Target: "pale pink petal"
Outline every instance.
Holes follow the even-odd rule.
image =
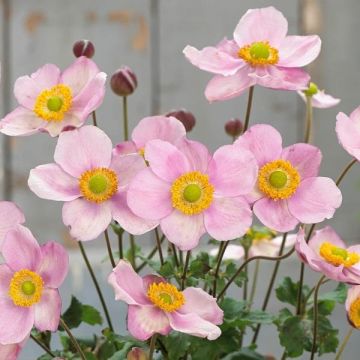
[[[307,264],[315,271],[320,271],[320,269],[318,265],[315,261],[320,259],[319,255],[307,244],[305,237],[304,229],[300,227],[297,237],[295,245],[295,249],[301,261],[302,261]]]
[[[155,228],[160,222],[152,220],[147,220],[136,215],[131,211],[127,203],[127,196],[126,192],[121,192],[114,195],[110,201],[111,205],[112,216],[119,224],[124,230],[134,235],[140,235],[145,233]]]
[[[4,297],[8,297],[9,287],[12,278],[14,274],[14,271],[6,264],[0,264],[0,298]]]
[[[178,312],[182,314],[194,313],[198,315],[203,319],[208,321],[216,325],[222,324],[223,320],[223,312],[218,306],[215,298],[207,293],[203,290],[199,288],[191,287],[187,287],[183,292],[185,299],[185,303],[182,307],[178,309]]]
[[[318,175],[322,158],[322,154],[319,148],[309,144],[302,143],[298,143],[290,146],[283,149],[281,156],[282,159],[287,160],[294,166],[299,173],[302,180],[309,177],[314,177]]]
[[[11,344],[18,343],[24,340],[29,334],[33,326],[34,322],[34,312],[32,308],[26,307],[21,307],[14,305],[13,301],[8,297],[6,298],[0,298],[0,344],[6,345]]]
[[[295,245],[297,237],[297,234],[288,234],[286,238],[285,244],[285,248],[288,248],[293,246],[294,245]],[[271,244],[272,243],[280,249],[283,239],[283,235],[279,236],[277,236],[271,240]]]
[[[285,200],[279,200],[275,201],[272,199],[265,197],[255,202],[253,209],[254,213],[263,224],[273,230],[281,232],[287,232],[293,230],[299,222],[289,211],[287,201]]]
[[[245,195],[253,190],[253,188],[257,179],[258,168],[256,159],[252,153],[248,150],[235,145],[226,145],[221,147],[215,152],[212,160],[209,165],[208,173],[210,177],[210,182],[215,186],[215,194],[223,196],[232,196]]]
[[[249,205],[243,197],[214,197],[213,201],[209,209],[204,212],[204,223],[206,230],[210,236],[217,240],[222,241],[231,240],[240,237],[246,233],[252,222],[252,212]]]
[[[48,242],[41,246],[41,251],[42,257],[40,265],[37,270],[37,272],[42,278],[46,287],[53,288],[59,288],[63,282],[68,272],[69,264],[69,257],[67,252],[63,246],[55,242]]]
[[[125,141],[116,145],[114,149],[113,150],[113,155],[122,155],[133,154],[137,154],[138,151],[133,141]]]
[[[356,286],[354,286],[348,289],[347,298],[345,304],[346,311],[349,311],[350,309],[351,304],[355,301],[360,298],[360,285]]]
[[[79,178],[84,171],[101,167],[107,167],[110,165],[112,150],[112,143],[108,136],[100,128],[93,126],[84,126],[78,129],[61,133],[56,147],[54,156],[55,162],[61,166],[64,171],[75,177]]]
[[[127,203],[131,210],[137,215],[145,219],[155,220],[159,220],[170,214],[173,208],[172,205],[170,189],[170,184],[162,180],[158,177],[149,169],[145,169],[135,177],[129,186],[127,193]]]
[[[37,96],[44,90],[48,89],[58,84],[59,80],[60,72],[59,68],[55,65],[51,64],[46,64],[30,76],[23,76],[18,78],[15,83],[14,88],[14,93],[16,98],[20,105],[25,107],[31,111],[34,107]]]
[[[65,112],[63,120],[60,122],[53,121],[47,122],[39,130],[43,132],[47,132],[51,137],[55,137],[57,136],[62,132],[69,130],[73,130],[83,125],[85,119],[81,119],[82,116],[77,112],[70,111],[66,113]]]
[[[243,258],[245,254],[243,246],[230,244],[230,245],[227,246],[225,252],[223,256],[223,260],[239,260]],[[213,249],[208,253],[213,256],[217,256],[218,254],[219,249],[218,247]]]
[[[317,223],[323,221],[323,220],[332,218],[337,208],[340,207],[342,200],[342,196],[340,191],[332,179],[324,177],[318,177],[314,178],[308,178],[301,182],[294,195],[288,199],[289,212],[301,222],[309,224],[310,223]]]
[[[218,101],[229,100],[234,98],[240,95],[245,91],[252,86],[256,84],[256,79],[249,77],[250,70],[248,66],[243,66],[236,74],[228,76],[217,75],[212,78],[207,85],[205,91],[205,96],[209,102]]]
[[[38,132],[41,127],[45,125],[45,122],[34,113],[31,111],[23,107],[18,107],[8,114],[1,120],[0,125],[0,132],[6,135],[11,136],[26,136],[31,135]]]
[[[2,254],[5,261],[10,268],[14,271],[18,271],[24,269],[35,271],[38,267],[40,263],[41,259],[41,252],[40,247],[30,230],[23,226],[19,225],[14,229],[9,231],[5,236],[2,247]]]
[[[249,9],[242,17],[234,32],[234,38],[240,48],[253,42],[268,41],[272,47],[278,47],[284,39],[288,30],[288,22],[281,12],[271,6],[271,7],[256,9]]]
[[[176,312],[168,313],[168,317],[170,322],[170,325],[173,330],[192,335],[197,337],[206,338],[209,340],[214,340],[218,338],[221,334],[220,328],[209,321],[205,320],[198,315],[194,313],[183,314]]]
[[[319,90],[318,93],[313,96],[312,97],[312,106],[316,108],[328,108],[333,107],[339,104],[341,100],[342,99],[336,98],[328,94],[327,93],[326,95],[324,91]]]
[[[184,48],[183,52],[186,58],[195,66],[202,70],[221,75],[226,76],[232,75],[236,73],[239,69],[245,65],[245,62],[241,58],[233,56],[226,52],[221,49],[214,47],[206,47],[200,50],[188,45]]]
[[[165,218],[161,220],[160,224],[163,232],[167,239],[178,247],[182,251],[187,251],[195,248],[198,244],[202,235],[204,235],[206,231],[205,230],[204,223],[203,214],[193,215],[186,215],[175,209],[170,215]]]
[[[90,59],[84,56],[83,56],[76,59],[68,68],[64,70],[61,76],[60,82],[66,84],[71,88],[73,97],[76,97],[84,88],[100,71],[96,64]]]
[[[219,49],[219,50],[229,54],[234,57],[238,56],[239,47],[235,41],[233,40],[228,40],[225,36],[216,46],[216,48]]]
[[[261,240],[255,240],[249,250],[249,257],[258,256],[278,256],[280,247],[277,245],[273,243],[271,239],[265,239]]]
[[[21,351],[24,344],[28,339],[26,337],[26,340],[21,343],[10,344],[6,345],[1,345],[0,343],[0,359],[5,360],[14,360],[18,359],[18,357]]]
[[[78,179],[75,178],[64,171],[62,169],[59,165],[54,163],[50,164],[41,165],[31,170],[28,181],[29,188],[40,198],[58,201],[71,201],[81,196]]]
[[[282,139],[280,133],[273,127],[269,125],[265,124],[260,124],[250,127],[235,143],[235,145],[240,145],[251,151],[257,160],[260,167],[264,165],[268,162],[279,159],[281,155],[282,149]],[[241,147],[238,151],[242,151]]]
[[[0,251],[5,234],[10,230],[16,227],[16,226],[25,222],[25,218],[23,213],[17,205],[12,202],[6,201],[0,201]]]
[[[319,256],[320,256],[320,249],[321,245],[325,242],[328,242],[338,247],[345,248],[346,248],[346,246],[344,242],[335,231],[332,227],[328,226],[325,227],[319,230],[315,231],[315,233],[311,238],[308,243],[309,247]]]
[[[40,302],[34,305],[34,313],[35,311],[34,323],[35,327],[40,331],[57,331],[59,324],[61,309],[62,304],[60,295],[57,289],[44,288],[43,290]]]
[[[111,206],[109,202],[105,202],[101,204],[94,203],[81,198],[64,204],[62,212],[62,216],[64,224],[69,227],[70,235],[77,240],[82,241],[86,241],[95,239],[103,232],[107,229],[112,219]]]
[[[167,335],[171,330],[168,318],[163,311],[151,305],[149,306],[144,306],[130,305],[128,309],[127,324],[128,330],[133,337],[139,340],[144,341],[148,339],[156,333],[163,335]]]
[[[277,65],[287,67],[302,67],[310,63],[317,58],[320,52],[321,46],[321,39],[316,35],[309,36],[287,36],[281,43],[279,50],[279,61]]]
[[[147,275],[142,278],[143,282],[143,288],[146,293],[147,291],[149,286],[154,283],[167,282],[164,278],[156,275],[150,274],[152,275]]]
[[[191,171],[190,165],[187,159],[183,153],[179,151],[176,147],[168,142],[160,140],[153,140],[148,142],[145,148],[145,158],[149,163],[151,170],[158,176],[165,181],[172,182],[180,176],[187,172]]]
[[[134,129],[132,133],[132,139],[136,146],[137,150],[143,149],[148,141],[157,139],[162,140],[169,142],[173,144],[179,139],[186,135],[186,131],[182,123],[177,119],[173,117],[159,116],[150,116],[142,119]]]

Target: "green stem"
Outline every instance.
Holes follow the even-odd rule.
[[[315,289],[314,294],[314,298],[313,317],[313,341],[312,346],[311,355],[310,359],[313,360],[315,356],[317,345],[316,346],[317,340],[318,320],[318,294],[321,284],[322,286],[323,280],[326,278],[324,274],[320,279]]]
[[[250,298],[249,300],[250,301],[250,307],[254,300],[256,290],[258,277],[259,274],[260,262],[259,260],[256,260],[255,265],[254,273],[253,277],[253,281],[251,289]]]
[[[106,305],[103,295],[96,277],[89,260],[87,256],[84,248],[82,242],[78,242],[80,250],[86,265],[91,277],[100,300],[105,316],[107,320],[108,325],[112,332],[114,331],[110,316],[109,317],[109,312]]]
[[[147,257],[147,260],[148,260],[152,259],[156,252],[157,252],[158,248],[157,244],[151,251]],[[136,272],[138,272],[140,271],[146,266],[147,262],[147,261],[143,261],[143,262],[140,266],[136,268]],[[166,237],[163,235],[160,240],[161,245]]]
[[[151,338],[150,344],[149,359],[149,360],[153,360],[153,356],[155,349],[156,344],[157,334],[154,334]]]
[[[187,269],[188,267],[191,254],[191,250],[187,251],[184,267],[183,272],[181,279],[181,290],[184,290],[185,286],[186,277],[187,273]]]
[[[60,324],[64,329],[68,335],[70,339],[77,351],[82,360],[86,360],[86,358],[78,342],[71,332],[69,328],[66,324],[62,318],[60,318]]]
[[[134,269],[136,266],[136,252],[135,239],[134,235],[130,234],[129,233],[130,250],[130,260],[131,264],[133,267]]]
[[[336,182],[336,185],[339,186],[345,176],[355,163],[357,163],[357,159],[353,159],[344,169],[338,178]]]
[[[174,244],[172,243],[170,243],[171,248],[173,255],[176,267],[179,267],[179,262],[177,254],[177,250]]]
[[[118,236],[118,245],[119,255],[119,259],[123,259],[124,255],[123,254],[123,230],[122,232],[117,234]]]
[[[56,356],[45,344],[40,341],[34,336],[31,333],[30,335],[31,339],[38,345],[47,353],[53,358],[57,357]]]
[[[245,301],[247,300],[248,286],[248,268],[247,264],[244,268],[245,278],[244,282],[243,295],[243,300]],[[249,255],[249,250],[248,248],[244,248],[244,249],[245,258],[244,256],[245,264],[249,258],[248,253]]]
[[[340,360],[341,358],[341,356],[352,334],[354,329],[355,328],[351,327],[350,328],[345,337],[339,349],[337,354],[336,355],[335,360]]]
[[[227,242],[220,242],[217,259],[217,263],[215,271],[213,285],[212,296],[215,297],[216,297],[217,285],[217,281],[220,268],[223,257],[226,249],[229,243],[229,241],[225,241]]]
[[[162,249],[158,228],[155,228],[155,233],[156,237],[157,247],[159,254],[160,262],[162,266],[164,263],[164,261]]]
[[[129,137],[128,134],[128,111],[127,100],[127,96],[124,96],[123,99],[123,122],[124,136],[124,140],[127,141]]]
[[[106,243],[108,253],[112,267],[115,268],[116,266],[116,264],[112,253],[110,241],[109,236],[107,229],[104,232]]]
[[[285,350],[281,358],[281,360],[286,360],[287,356],[286,350]]]
[[[252,105],[254,89],[254,86],[252,86],[249,88],[248,97],[247,108],[246,113],[244,127],[242,133],[243,133],[248,129],[250,117]]]
[[[313,114],[312,100],[312,96],[306,96],[306,118],[305,133],[304,142],[306,143],[310,143],[311,139],[312,130]]]
[[[97,122],[96,113],[95,111],[92,112],[93,124],[95,126],[97,126]]]

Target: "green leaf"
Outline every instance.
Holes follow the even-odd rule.
[[[168,355],[169,359],[176,360],[177,360],[183,357],[188,350],[191,343],[190,339],[192,338],[188,335],[182,333],[176,332],[171,332],[170,334],[161,338],[165,346],[168,351]]]
[[[238,301],[234,299],[230,298],[225,298],[220,304],[221,309],[224,311],[224,317],[228,319],[238,318],[240,313],[242,313],[245,311],[247,304],[245,301]]]
[[[276,290],[276,295],[278,299],[282,302],[292,304],[290,305],[296,306],[297,304],[298,287],[298,283],[294,283],[290,277],[285,277],[282,282]],[[309,289],[305,284],[302,288],[302,294],[303,298],[307,298],[306,297],[309,292]]]
[[[163,265],[160,267],[159,274],[164,277],[170,277],[174,275],[174,269],[173,264],[169,261],[165,261]]]
[[[346,300],[347,294],[347,288],[345,284],[343,283],[339,283],[335,290],[319,295],[318,300],[331,300],[341,304],[344,304]]]
[[[108,360],[122,360],[126,359],[128,353],[134,345],[131,343],[126,343],[121,350],[118,351],[113,354]]]
[[[265,360],[265,357],[248,348],[243,348],[239,351],[233,352],[229,354],[222,358],[222,360]]]
[[[203,279],[205,274],[211,269],[209,257],[209,253],[202,252],[201,253],[197,255],[195,259],[190,263],[189,270],[192,276],[197,278],[201,278]]]
[[[102,318],[98,310],[93,307],[89,305],[82,305],[82,321],[90,325],[101,325],[103,322]]]

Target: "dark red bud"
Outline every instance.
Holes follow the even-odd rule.
[[[227,121],[225,125],[225,130],[228,135],[234,137],[241,135],[243,129],[243,125],[240,119],[232,119],[228,121]]]
[[[80,40],[76,42],[75,43],[73,47],[73,52],[75,56],[75,57],[86,56],[87,58],[91,58],[93,57],[95,52],[95,48],[92,42],[88,40]]]
[[[166,116],[170,117],[170,116],[174,117],[180,121],[184,126],[187,132],[191,131],[195,125],[196,124],[196,120],[194,115],[190,112],[184,109],[179,109],[181,110],[174,110],[166,114]]]
[[[127,96],[133,93],[137,87],[137,78],[135,74],[132,69],[126,66],[123,66],[117,70],[112,76],[110,81],[111,87],[114,93],[120,96]]]

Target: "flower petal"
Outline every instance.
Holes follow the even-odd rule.
[[[317,223],[323,221],[323,220],[332,218],[337,208],[340,207],[342,200],[341,192],[332,179],[324,177],[314,177],[312,178],[307,178],[301,182],[295,193],[288,201],[289,210],[293,216],[295,216],[299,221],[307,224],[312,223]]]
[[[4,237],[8,231],[16,227],[16,226],[25,222],[25,218],[23,213],[17,205],[12,202],[6,201],[0,201],[0,252]]]
[[[25,340],[20,343],[11,344],[5,345],[1,345],[0,343],[0,358],[4,360],[14,360],[18,359],[19,354],[21,351],[25,343],[28,339],[26,338]]]
[[[40,331],[57,331],[59,324],[62,303],[61,298],[57,289],[53,289],[45,288],[43,290],[40,302],[34,305],[35,314],[34,323],[35,327]]]
[[[227,246],[225,252],[223,256],[223,260],[239,260],[243,258],[245,254],[243,246],[230,244],[230,245]],[[215,248],[209,251],[210,255],[215,256],[217,256],[219,251],[219,248]]]
[[[108,136],[100,128],[93,126],[84,126],[78,129],[61,133],[59,137],[54,156],[55,162],[61,166],[64,171],[77,178],[79,178],[84,171],[100,167],[107,167],[110,165],[112,150],[112,143]]]
[[[14,274],[14,271],[6,264],[0,264],[0,298],[4,297],[8,297],[9,287],[12,278]]]
[[[103,232],[104,232],[109,225],[112,219],[111,207],[109,202],[105,202],[101,204],[92,203],[82,198],[80,198],[64,204],[62,214],[64,224],[69,227],[71,236],[77,240],[82,241],[86,241],[95,239]]]
[[[305,262],[304,263],[309,265],[313,270],[318,272],[321,271],[319,266],[318,265],[315,261],[320,259],[319,255],[306,243],[304,229],[300,227],[297,237],[295,245],[295,249],[301,261]]]
[[[308,243],[309,247],[319,256],[320,256],[320,249],[321,245],[325,242],[328,242],[338,247],[345,248],[346,248],[346,246],[344,242],[335,231],[332,227],[328,226],[325,227],[319,230],[315,231],[315,233],[311,238]]]
[[[347,312],[348,310],[349,312],[351,304],[359,298],[360,298],[360,285],[356,286],[354,286],[348,289],[347,297],[346,299],[345,306]]]
[[[116,145],[114,149],[113,150],[113,155],[122,155],[133,154],[137,154],[140,156],[137,151],[138,151],[133,141],[125,141]]]
[[[209,209],[204,212],[204,221],[205,227],[210,236],[217,240],[222,241],[231,240],[239,237],[245,234],[252,222],[252,212],[249,205],[243,197],[214,197],[213,201]]]
[[[317,58],[320,52],[321,46],[321,39],[316,35],[309,36],[287,36],[282,42],[279,48],[279,61],[277,65],[287,67],[302,67],[307,65]]]
[[[41,165],[31,170],[28,181],[29,188],[40,198],[58,201],[71,201],[81,196],[78,179],[75,178],[64,171],[62,169],[59,165],[54,163],[50,164]]]
[[[43,127],[38,130],[42,132],[46,132],[52,137],[56,137],[62,132],[70,130],[73,130],[83,125],[83,124],[85,120],[86,119],[82,120],[80,114],[77,112],[68,111],[70,112],[65,113],[64,116],[63,120],[60,122],[53,121],[47,122],[46,123]]]

